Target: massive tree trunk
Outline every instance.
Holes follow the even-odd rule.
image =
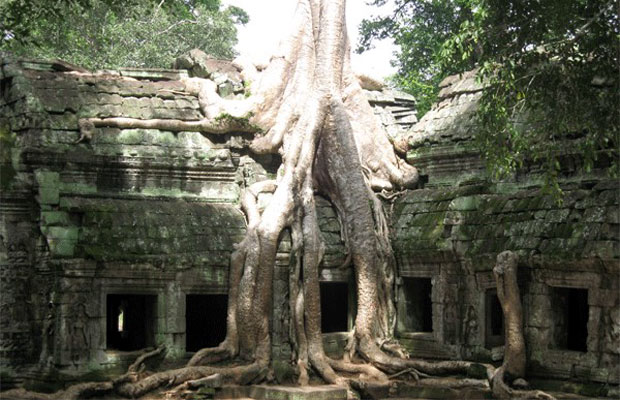
[[[526,350],[523,329],[523,315],[520,292],[517,279],[518,261],[518,256],[511,251],[504,251],[497,256],[496,263],[493,271],[497,287],[497,293],[502,309],[504,317],[504,335],[505,341],[504,360],[501,366],[493,372],[490,378],[494,396],[500,399],[552,399],[553,397],[543,392],[537,391],[520,390],[527,386],[524,380],[526,367]],[[515,389],[505,382],[518,383],[517,379],[521,381],[520,389]]]
[[[258,153],[280,152],[283,163],[276,182],[248,189],[243,204],[248,216],[248,233],[232,257],[227,338],[219,348],[201,351],[190,361],[193,366],[224,353],[230,356],[240,355],[262,364],[269,363],[270,343],[271,282],[279,236],[286,227],[292,231],[294,266],[291,277],[291,313],[294,330],[293,340],[302,383],[307,381],[306,367],[312,366],[327,382],[342,382],[332,368],[348,370],[360,368],[343,361],[328,360],[324,354],[321,337],[318,271],[323,251],[317,220],[314,194],[318,191],[331,200],[338,213],[355,274],[358,292],[357,316],[351,349],[357,349],[367,360],[388,366],[392,361],[377,345],[390,341],[394,323],[393,288],[394,271],[383,207],[372,189],[379,190],[414,186],[417,181],[417,171],[397,157],[386,135],[373,113],[350,67],[350,50],[344,21],[345,1],[299,0],[296,15],[296,31],[284,45],[282,54],[275,57],[259,81],[252,124],[261,126],[266,133],[253,141],[251,148]],[[272,199],[261,215],[256,209],[256,195],[267,187],[273,191]],[[371,368],[365,368],[366,373],[380,378],[384,375]],[[398,354],[402,354],[396,346],[388,347]]]
[[[504,359],[505,373],[513,379],[525,377],[526,356],[525,342],[523,332],[523,314],[520,293],[517,280],[517,265],[518,259],[515,253],[508,251],[500,253],[497,257],[497,262],[493,270],[497,285],[497,293],[503,312],[505,324],[505,351]]]

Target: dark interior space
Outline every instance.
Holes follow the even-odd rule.
[[[349,288],[348,282],[320,282],[321,314],[321,325],[323,333],[340,332],[348,331]]]
[[[186,351],[194,352],[206,347],[214,347],[218,345],[225,339],[226,333],[226,326],[228,295],[186,295]]]
[[[432,285],[431,278],[403,278],[401,297],[401,301],[404,301],[404,311],[399,317],[400,331],[419,332],[432,332],[432,299],[431,301]]]
[[[587,338],[588,334],[587,327],[589,316],[588,297],[588,293],[586,289],[569,289],[568,294],[568,305],[567,309],[568,319],[567,349],[584,352],[587,352]]]
[[[588,333],[587,328],[589,316],[588,297],[588,290],[575,288],[553,288],[552,293],[552,310],[554,317],[554,333],[553,338],[555,343],[555,348],[574,351],[587,352],[587,341]]]
[[[155,322],[157,295],[113,294],[108,294],[107,299],[106,348],[112,350],[132,351],[149,347],[154,346],[155,342]]]
[[[490,348],[500,346],[504,344],[504,320],[503,313],[500,302],[498,298],[496,289],[486,290],[485,297],[485,343],[487,348]]]

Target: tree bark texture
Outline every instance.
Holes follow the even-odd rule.
[[[543,392],[538,391],[520,390],[513,389],[510,385],[516,379],[525,377],[526,365],[526,349],[523,331],[523,314],[520,294],[517,277],[518,263],[518,256],[511,251],[504,251],[497,256],[496,264],[493,270],[497,287],[497,294],[502,308],[504,319],[504,329],[505,347],[503,364],[497,370],[492,373],[491,385],[494,396],[500,399],[553,399],[553,397]]]
[[[515,253],[508,251],[498,254],[496,264],[493,270],[497,286],[497,293],[503,312],[504,317],[505,343],[504,359],[505,373],[514,378],[525,377],[526,356],[525,342],[523,332],[523,314],[520,293],[517,280],[518,257]]]

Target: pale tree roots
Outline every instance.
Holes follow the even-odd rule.
[[[543,392],[537,391],[516,390],[510,387],[505,381],[512,382],[516,379],[525,377],[526,361],[526,354],[525,341],[523,333],[523,314],[517,278],[518,258],[516,254],[510,251],[504,251],[497,256],[496,264],[493,270],[497,287],[497,293],[502,309],[504,317],[505,343],[504,360],[502,366],[492,373],[489,378],[493,391],[494,396],[500,399],[552,399],[553,397]]]
[[[205,121],[141,120],[122,118],[88,119],[80,121],[82,137],[91,138],[95,127],[148,128],[178,131],[193,130],[208,133],[244,132],[265,132],[253,140],[250,149],[257,153],[280,153],[283,161],[275,181],[258,182],[246,189],[240,203],[247,217],[247,234],[231,256],[226,338],[218,347],[197,352],[185,368],[157,373],[140,379],[109,383],[118,394],[133,398],[165,385],[177,385],[219,373],[225,380],[242,384],[258,381],[266,377],[271,361],[271,343],[272,283],[277,250],[283,231],[290,230],[292,243],[289,285],[290,340],[300,385],[308,384],[311,369],[326,382],[354,387],[364,381],[387,382],[389,376],[411,375],[422,381],[432,375],[466,374],[474,363],[459,361],[433,362],[411,359],[393,338],[396,316],[394,301],[395,264],[389,239],[387,217],[376,192],[388,192],[415,187],[419,176],[416,169],[397,156],[393,148],[402,144],[392,143],[372,111],[350,66],[350,51],[344,19],[345,0],[299,0],[295,18],[295,30],[252,87],[255,95],[239,104],[219,98],[210,82],[196,84]],[[357,286],[357,315],[344,360],[331,360],[324,352],[320,325],[319,268],[324,253],[314,196],[317,192],[327,197],[336,209]],[[504,397],[501,390],[516,393],[502,382],[505,370],[517,377],[523,375],[524,349],[521,329],[522,319],[517,283],[503,257],[498,263],[497,281],[507,324],[507,355],[505,364],[496,372],[492,366],[486,366],[493,391]],[[203,365],[235,358],[245,360],[247,365],[221,368]],[[259,195],[272,196],[263,211],[259,209]],[[472,386],[480,385],[479,381],[471,380]]]
[[[127,372],[111,381],[103,382],[93,382],[81,383],[71,386],[65,390],[50,394],[36,393],[27,391],[23,389],[16,389],[0,393],[0,398],[11,399],[44,400],[74,400],[92,397],[98,395],[103,395],[115,392],[121,387],[126,387],[131,382],[135,382],[144,369],[144,363],[149,359],[161,355],[165,347],[160,347],[152,351],[147,352],[139,356],[128,368]]]

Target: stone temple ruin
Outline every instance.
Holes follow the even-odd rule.
[[[192,121],[203,118],[196,98],[181,79],[197,71],[128,69],[90,73],[60,62],[2,60],[0,74],[0,126],[2,137],[2,190],[0,196],[0,366],[2,391],[21,384],[42,385],[79,377],[111,374],[124,369],[140,349],[166,344],[166,361],[186,360],[189,352],[220,343],[225,334],[228,264],[233,245],[243,238],[246,222],[237,204],[243,188],[274,175],[280,162],[277,156],[257,156],[248,151],[248,134],[203,135],[199,133],[136,129],[96,128],[91,138],[80,138],[78,119],[95,117],[170,118]],[[582,394],[616,394],[620,376],[619,224],[620,220],[618,181],[607,177],[602,164],[586,175],[578,172],[578,159],[569,152],[563,156],[560,183],[566,195],[561,205],[542,191],[542,175],[533,162],[505,181],[491,180],[471,138],[476,126],[472,117],[481,91],[471,72],[444,80],[439,103],[418,122],[415,116],[415,101],[407,95],[385,89],[367,90],[368,99],[391,134],[408,134],[412,146],[407,159],[419,168],[424,179],[422,187],[396,198],[391,205],[392,239],[397,262],[397,332],[402,343],[417,356],[432,359],[502,360],[503,316],[498,302],[492,270],[497,254],[510,249],[520,256],[519,268],[530,376]],[[321,230],[327,247],[321,275],[322,324],[326,349],[331,354],[341,354],[355,314],[355,289],[350,269],[339,268],[345,258],[338,220],[328,201],[318,198]],[[273,359],[288,363],[291,351],[288,339],[288,238],[282,239],[274,278]],[[202,72],[218,83],[222,96],[243,96],[244,87],[232,65],[223,63]]]

